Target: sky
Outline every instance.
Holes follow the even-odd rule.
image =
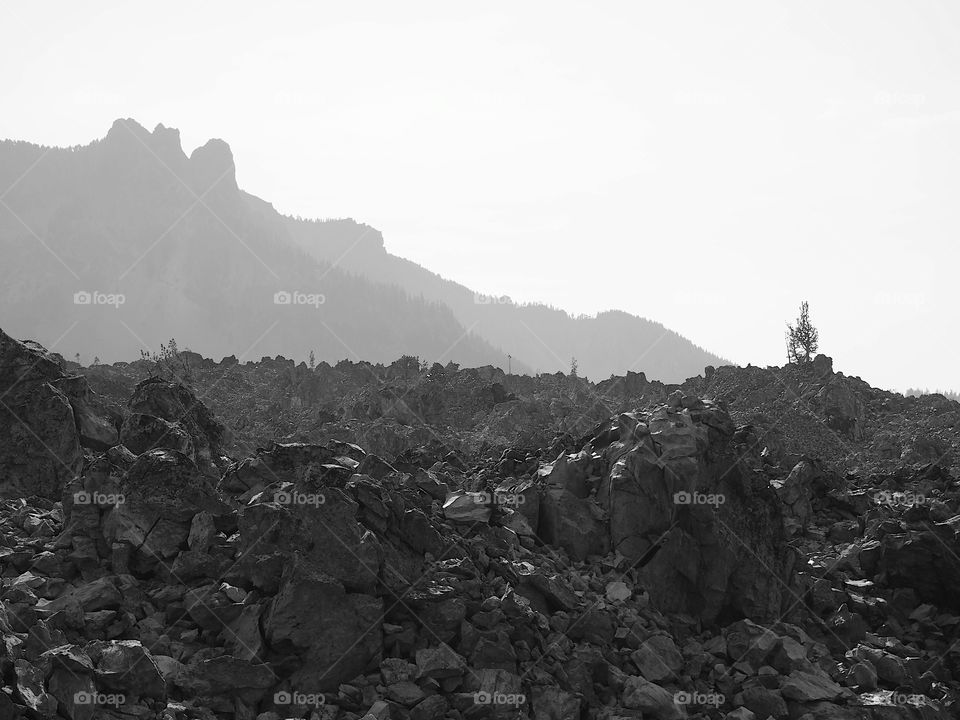
[[[286,213],[306,217],[352,217],[382,230],[387,250],[484,293],[552,304],[575,314],[619,308],[660,322],[738,364],[783,365],[785,324],[807,299],[823,352],[833,357],[835,369],[885,388],[960,388],[957,299],[960,155],[960,4],[934,1],[724,2],[289,2],[41,3],[13,0],[0,7],[0,66],[6,69],[0,101],[0,137],[68,147],[103,137],[116,117],[179,128],[186,153],[215,136],[229,142],[236,159],[238,184]]]

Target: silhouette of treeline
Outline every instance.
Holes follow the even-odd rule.
[[[916,388],[908,388],[904,393],[905,396],[919,397],[925,395],[938,394],[943,396],[948,399],[960,402],[960,392],[944,390],[935,390],[931,392],[928,388],[924,389]]]

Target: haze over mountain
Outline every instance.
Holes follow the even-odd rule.
[[[483,297],[414,263],[386,253],[380,231],[352,220],[307,221],[279,215],[271,204],[238,189],[232,152],[223,140],[211,140],[188,156],[182,150],[179,131],[160,125],[151,133],[133,120],[117,120],[103,139],[75,148],[47,148],[21,141],[0,141],[0,187],[9,188],[0,199],[0,229],[2,326],[13,335],[36,339],[68,357],[79,352],[83,360],[135,360],[141,348],[152,352],[170,337],[206,356],[238,355],[241,360],[279,354],[302,361],[312,350],[318,360],[391,360],[404,353],[420,356],[424,361],[512,367],[514,371],[567,371],[574,356],[581,374],[598,378],[633,370],[664,381],[678,381],[724,361],[656,322],[617,311],[577,318],[543,305],[515,305],[506,298]]]

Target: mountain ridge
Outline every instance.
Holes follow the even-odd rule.
[[[100,355],[105,360],[132,360],[138,348],[154,349],[172,336],[208,356],[233,354],[249,346],[250,357],[272,355],[304,357],[312,350],[322,360],[356,359],[387,360],[402,354],[420,355],[429,362],[454,360],[465,365],[495,365],[523,372],[567,370],[575,356],[581,373],[595,378],[637,369],[665,381],[678,381],[724,361],[660,324],[618,310],[580,319],[542,304],[516,305],[483,295],[386,251],[381,231],[355,220],[303,220],[280,214],[272,204],[237,187],[233,152],[225,141],[213,138],[186,155],[177,130],[160,124],[151,132],[132,120],[116,120],[105,137],[79,147],[51,148],[18,141],[0,141],[0,187],[7,188],[0,206],[0,243],[9,262],[1,273],[6,326],[18,335],[38,337],[68,354]],[[66,298],[78,292],[122,296],[126,301],[111,308],[79,307]],[[283,292],[324,298],[307,316],[304,308],[279,307],[270,298]]]

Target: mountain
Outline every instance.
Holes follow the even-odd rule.
[[[425,360],[506,367],[508,352],[516,372],[568,370],[571,357],[577,357],[580,374],[599,378],[636,369],[663,381],[678,381],[724,361],[657,323],[618,311],[577,318],[541,304],[518,306],[502,298],[487,298],[386,251],[380,231],[352,220],[308,221],[282,216],[270,204],[238,188],[232,152],[227,144],[214,138],[188,156],[182,150],[179,131],[159,125],[151,133],[133,120],[117,120],[103,139],[75,148],[50,148],[19,141],[0,141],[0,308],[0,322],[15,335],[34,338],[69,356],[78,351],[85,360],[132,360],[141,347],[155,350],[169,338],[208,356],[240,354],[242,359],[276,355],[304,359],[312,350],[318,360],[361,359],[376,362],[411,353]]]

